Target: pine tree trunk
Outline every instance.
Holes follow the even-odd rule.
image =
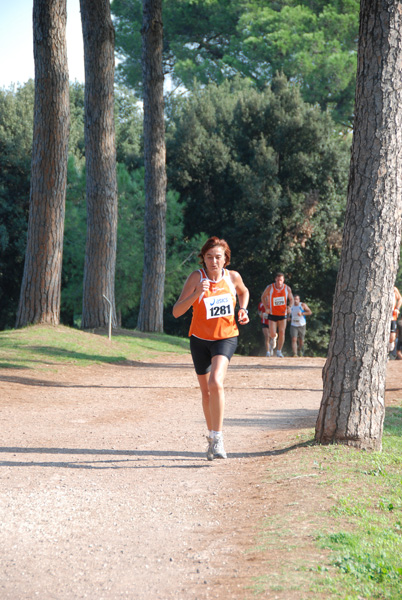
[[[402,185],[401,154],[402,150],[402,27],[400,2],[381,0],[362,0],[361,5],[356,98],[356,113],[347,206],[342,253],[334,300],[332,328],[328,356],[323,373],[324,391],[316,427],[316,440],[322,443],[338,442],[366,449],[381,450],[384,411],[385,381],[393,288],[397,270],[400,249],[402,205],[401,193]]]
[[[137,327],[140,331],[159,332],[163,331],[163,306],[166,258],[166,161],[164,115],[162,54],[163,36],[162,11],[162,0],[143,0],[143,25],[142,30],[143,52],[142,56],[144,100],[144,149],[145,171],[145,198],[144,266],[141,299]]]
[[[103,295],[109,299],[113,308],[113,325],[116,325],[115,296],[115,276],[117,229],[117,195],[114,108],[114,28],[111,20],[109,0],[80,0],[84,44],[85,66],[85,139],[87,218],[87,233],[84,271],[82,328],[107,327],[109,320],[109,306]]]
[[[29,217],[26,252],[24,270],[16,321],[16,327],[39,323],[59,324],[60,315],[61,277],[67,173],[68,145],[70,119],[69,104],[69,82],[66,47],[66,0],[34,0],[33,11],[33,24],[35,75],[35,98]]]

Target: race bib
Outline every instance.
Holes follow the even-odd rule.
[[[285,305],[286,302],[284,297],[282,296],[278,297],[275,297],[273,300],[273,305],[276,306],[281,306]]]
[[[204,299],[206,310],[206,316],[207,320],[224,316],[234,315],[233,299],[231,294],[224,294],[222,295],[209,297]]]
[[[292,318],[292,324],[294,324],[296,326],[300,326],[302,322],[302,316],[297,315]]]

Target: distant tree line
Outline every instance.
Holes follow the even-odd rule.
[[[256,0],[163,0],[164,41],[163,56],[164,73],[171,77],[175,85],[191,90],[199,83],[205,85],[211,82],[220,84],[237,76],[247,79],[259,90],[263,90],[273,79],[277,72],[282,72],[289,80],[299,84],[302,98],[309,103],[319,105],[323,111],[329,109],[336,123],[349,129],[353,121],[356,65],[360,0],[278,0],[267,2]],[[116,31],[116,50],[123,59],[118,68],[120,79],[138,91],[142,91],[141,64],[141,0],[113,0],[111,5]]]
[[[167,271],[165,291],[165,331],[186,335],[188,323],[174,321],[170,314],[170,308],[187,274],[198,265],[197,253],[205,237],[214,234],[226,237],[233,250],[233,268],[240,270],[252,293],[251,309],[256,310],[260,294],[277,269],[285,270],[289,284],[316,308],[310,324],[310,350],[323,353],[327,338],[333,291],[338,263],[347,178],[348,142],[341,140],[329,115],[303,102],[297,88],[282,76],[274,79],[272,85],[262,92],[240,79],[220,85],[213,84],[195,89],[193,94],[171,100],[167,107],[168,192],[167,229]],[[0,277],[1,285],[0,328],[13,328],[23,264],[27,220],[32,130],[33,84],[29,82],[20,88],[0,91],[0,183]],[[140,304],[143,255],[143,228],[144,204],[142,114],[133,93],[122,86],[116,90],[115,110],[119,215],[116,272],[116,304],[118,323],[126,327],[135,327]],[[85,251],[86,212],[85,201],[84,87],[75,83],[70,86],[71,130],[69,153],[62,281],[61,319],[65,324],[80,325],[82,310],[82,287]],[[258,352],[261,340],[257,317],[242,338],[242,352]]]
[[[14,328],[24,262],[29,204],[33,125],[34,83],[30,81],[17,89],[0,90],[0,329]],[[142,125],[142,113],[132,92],[126,89],[117,89],[115,107],[117,171],[119,194],[119,210],[116,273],[116,304],[119,324],[135,328],[140,300],[143,257],[144,183]],[[61,321],[69,325],[81,326],[86,229],[85,151],[84,132],[84,86],[72,83],[70,90],[71,127],[69,148],[62,281]],[[189,262],[193,267],[197,262],[195,256],[202,239],[199,235],[190,240],[183,233],[183,210],[179,204],[177,192],[168,191],[167,271],[171,274],[166,283],[165,302],[172,302],[176,292],[175,283],[181,268],[184,276]]]
[[[201,1],[195,2],[164,1],[163,68],[181,88],[167,98],[165,115],[168,177],[166,239],[166,274],[164,300],[164,331],[186,336],[190,315],[176,322],[171,315],[171,307],[188,273],[198,265],[197,254],[207,235],[226,237],[233,251],[232,268],[239,270],[251,292],[251,325],[242,332],[240,352],[257,354],[263,346],[256,308],[262,291],[278,269],[285,272],[287,282],[310,304],[314,315],[309,319],[308,348],[311,353],[327,353],[333,295],[339,262],[349,166],[359,4],[358,0],[321,2],[311,0],[271,2],[266,8],[257,3]],[[113,0],[118,53],[126,59],[119,66],[120,85],[115,88],[115,119],[118,197],[118,220],[115,292],[116,318],[120,326],[135,328],[139,314],[143,273],[144,212],[145,208],[143,115],[138,101],[143,90],[140,67],[141,2]],[[23,268],[27,228],[34,94],[33,81],[15,89],[0,90],[0,329],[14,327]],[[84,87],[77,84],[70,85],[70,132],[62,276],[61,322],[81,326],[87,216],[85,187],[86,165],[84,130]]]
[[[241,78],[196,89],[190,97],[173,105],[167,136],[169,182],[179,194],[184,210],[185,233],[191,236],[201,229],[209,235],[218,235],[230,241],[233,256],[232,267],[240,271],[251,293],[251,314],[255,316],[262,291],[278,270],[285,272],[287,283],[312,306],[314,315],[309,321],[309,348],[323,352],[326,344],[332,305],[332,298],[341,246],[349,157],[348,141],[340,139],[330,115],[302,101],[297,86],[287,83],[285,76],[276,76],[269,87],[261,92]],[[241,340],[243,351],[254,352],[256,344],[256,327],[249,327],[242,331]]]

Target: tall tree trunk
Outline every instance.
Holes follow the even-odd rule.
[[[33,27],[35,74],[35,99],[29,218],[25,263],[16,322],[16,327],[37,323],[59,324],[60,315],[61,276],[67,173],[68,145],[70,119],[69,104],[69,80],[66,47],[66,0],[34,0],[33,11]]]
[[[144,149],[145,171],[145,198],[144,266],[141,299],[137,327],[140,331],[163,332],[163,306],[166,260],[166,164],[163,87],[164,78],[162,64],[163,29],[162,18],[162,0],[143,0],[143,24],[142,31],[143,51],[142,55],[144,100]]]
[[[103,296],[107,297],[112,304],[113,324],[116,325],[115,306],[115,274],[117,231],[117,198],[114,106],[114,30],[111,18],[109,0],[80,0],[84,45],[85,67],[85,143],[86,165],[87,229],[86,249],[84,269],[82,328],[105,327],[109,320],[109,306]]]
[[[392,295],[400,251],[402,204],[401,192],[402,114],[402,15],[400,2],[385,0],[361,0],[361,7],[356,98],[356,113],[347,206],[342,253],[334,300],[332,328],[328,356],[323,373],[324,391],[316,427],[316,440],[322,443],[338,442],[366,449],[381,450],[384,410],[384,399],[388,344],[390,329]]]

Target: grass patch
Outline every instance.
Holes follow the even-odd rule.
[[[83,366],[87,366],[91,364],[114,363],[129,361],[142,361],[163,354],[176,354],[189,353],[189,343],[187,339],[171,336],[161,333],[155,334],[124,330],[118,330],[109,341],[107,331],[98,330],[91,333],[62,326],[36,325],[16,330],[9,330],[0,332],[0,368],[17,369],[27,368],[46,369],[62,364],[73,364]]]
[[[281,599],[398,600],[402,597],[402,405],[387,408],[384,426],[383,451],[370,453],[343,446],[320,446],[312,443],[313,432],[305,432],[291,445],[272,452],[274,475],[268,471],[266,484],[283,497],[282,513],[272,514],[264,522],[255,550],[266,553],[270,558],[266,576],[255,581],[254,593],[256,597],[278,590],[278,582],[282,583]]]

